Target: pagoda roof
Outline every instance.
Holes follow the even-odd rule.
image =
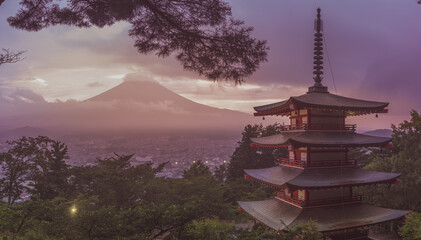
[[[315,108],[333,110],[345,110],[348,115],[356,115],[370,113],[381,112],[390,103],[364,100],[335,95],[328,92],[313,91],[299,96],[291,97],[287,100],[275,103],[254,107],[255,111],[256,111],[255,116],[278,115],[288,115],[291,110],[291,103],[294,109]]]
[[[265,137],[255,138],[251,138],[251,140],[255,145],[263,147],[280,147],[284,146],[288,144],[292,144],[295,146],[318,146],[323,147],[336,146],[359,147],[372,147],[385,146],[392,138],[378,137],[360,134],[354,132],[334,131],[302,131],[288,132],[286,131],[279,134]]]
[[[331,206],[307,208],[302,209],[275,199],[270,200],[243,202],[239,201],[238,203],[242,209],[259,221],[275,230],[282,230],[289,226],[293,226],[303,224],[311,220],[315,221],[318,225],[318,230],[323,232],[361,227],[385,222],[401,218],[409,211],[382,208],[368,205],[362,203],[346,204]]]
[[[343,167],[316,169],[299,169],[283,166],[260,169],[246,169],[244,170],[247,175],[256,180],[274,186],[280,186],[287,185],[294,188],[322,188],[335,187],[352,186],[372,184],[386,182],[391,182],[398,178],[401,174],[399,173],[389,173],[372,171],[358,168],[359,167]]]

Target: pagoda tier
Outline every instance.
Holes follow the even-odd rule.
[[[279,158],[279,166],[261,169],[245,169],[245,177],[275,188],[276,199],[250,202],[239,202],[240,208],[261,222],[276,230],[282,230],[289,226],[294,226],[313,220],[318,224],[319,231],[323,232],[335,240],[354,239],[369,239],[367,230],[362,227],[394,220],[404,217],[407,211],[381,208],[367,205],[362,203],[362,196],[353,194],[353,187],[374,184],[388,184],[399,183],[399,173],[376,172],[358,168],[357,160],[349,159],[349,148],[358,147],[387,147],[392,138],[370,136],[356,133],[355,124],[346,124],[346,117],[351,116],[374,113],[386,113],[388,103],[362,100],[340,96],[329,93],[327,87],[322,85],[323,76],[323,39],[320,9],[318,9],[315,23],[313,79],[315,83],[306,94],[276,103],[255,107],[255,116],[278,115],[289,116],[290,125],[282,125],[281,133],[276,135],[256,138],[251,138],[251,147],[280,148],[287,148],[287,157]]]
[[[390,209],[371,206],[361,203],[345,204],[325,207],[299,208],[275,199],[270,200],[243,202],[238,202],[241,208],[253,217],[276,231],[285,229],[287,227],[303,224],[310,220],[317,221],[319,232],[327,232],[362,227],[390,221],[404,217],[408,211]]]
[[[334,188],[353,186],[358,186],[382,183],[394,183],[401,174],[397,173],[376,172],[358,168],[357,167],[335,168],[307,169],[300,169],[283,166],[277,166],[277,167],[258,169],[245,169],[246,177],[252,179],[258,182],[263,183],[278,188],[283,186],[287,186],[293,189],[311,189]]]
[[[352,116],[373,113],[386,113],[387,109],[388,103],[384,102],[369,101],[345,97],[332,94],[328,92],[312,91],[310,90],[309,92],[303,95],[295,97],[291,97],[287,100],[275,103],[254,107],[256,113],[253,114],[256,116],[281,115],[291,115],[291,110],[302,109],[310,109],[327,110],[344,111],[346,116]]]
[[[282,147],[288,147],[288,145],[292,145],[296,147],[312,146],[329,147],[339,146],[344,147],[385,147],[391,140],[391,138],[378,137],[359,134],[353,132],[339,131],[286,131],[276,135],[251,139],[252,143],[252,146],[259,147],[273,147],[277,148]]]

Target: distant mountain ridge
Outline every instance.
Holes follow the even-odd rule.
[[[392,135],[392,133],[393,133],[391,129],[377,129],[373,130],[365,132],[363,133],[366,135],[381,137],[389,137],[389,139]]]
[[[206,110],[210,111],[217,110],[223,110],[194,102],[171,91],[155,81],[146,81],[126,81],[115,87],[102,93],[95,96],[84,101],[91,102],[95,102],[130,101],[142,103],[146,104],[161,103],[173,103],[171,104],[177,107],[180,107],[185,110],[202,111]],[[241,113],[237,111],[229,110],[229,111]]]
[[[187,101],[193,102],[175,93],[164,87],[156,81],[151,81],[126,81],[118,85],[117,86],[84,101],[100,101],[104,102],[116,100],[128,100],[147,103],[152,102],[156,102],[164,100],[183,101],[187,100]]]
[[[5,121],[17,127],[30,125],[34,127],[57,131],[78,132],[86,132],[93,131],[102,133],[116,131],[147,131],[151,132],[158,131],[222,131],[241,132],[245,125],[259,121],[250,114],[226,109],[220,109],[197,103],[179,95],[169,90],[156,82],[150,81],[125,81],[119,85],[84,101],[73,101],[36,104],[26,104],[22,110],[16,111],[21,115],[9,116],[4,116]],[[0,121],[3,121],[1,115]]]
[[[6,131],[1,134],[3,136],[0,138],[5,138],[9,140],[19,138],[23,136],[30,137],[45,136],[49,136],[53,133],[46,129],[42,128],[27,126],[23,126],[25,127],[21,127]]]

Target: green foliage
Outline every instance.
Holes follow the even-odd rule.
[[[416,211],[421,211],[421,126],[421,116],[415,111],[411,111],[411,120],[402,122],[398,127],[392,125],[393,132],[392,137],[393,147],[392,152],[381,155],[376,152],[371,153],[369,158],[371,162],[366,166],[367,169],[385,172],[397,172],[402,174],[399,179],[401,180],[400,184],[394,184],[390,186],[386,185],[380,185],[365,187],[360,190],[364,193],[365,200],[373,204],[393,208],[404,209],[408,209]]]
[[[214,172],[214,176],[217,181],[221,182],[225,182],[227,178],[228,172],[228,165],[225,163],[218,166],[217,166]]]
[[[28,144],[34,147],[34,152],[32,153],[32,157],[29,179],[32,183],[32,188],[30,192],[42,199],[52,199],[59,196],[64,197],[71,191],[67,181],[70,175],[69,167],[64,161],[68,159],[67,150],[67,146],[63,143],[50,139],[47,137],[39,137],[35,138],[28,138]],[[21,138],[19,144],[24,144]]]
[[[14,204],[25,190],[43,199],[52,199],[58,196],[64,196],[70,192],[69,186],[67,182],[69,175],[68,165],[64,161],[68,159],[67,152],[67,145],[44,136],[40,136],[35,138],[31,137],[27,138],[23,137],[15,141],[6,142],[11,146],[8,151],[0,154],[0,164],[1,170],[5,176],[1,179],[0,192],[2,197],[6,197],[9,204]]]
[[[402,236],[404,240],[421,240],[421,213],[418,213],[412,212],[406,216],[406,220],[404,225],[401,227],[399,232],[401,236]]]
[[[292,227],[288,227],[286,230],[287,232],[284,236],[286,240],[326,240],[328,239],[324,238],[323,234],[318,231],[318,227],[317,223],[311,220],[308,222],[300,225],[296,225]]]
[[[197,161],[191,165],[191,167],[183,172],[183,178],[191,180],[195,178],[202,177],[212,177],[212,173],[209,168],[200,161]]]
[[[239,230],[241,229],[236,230],[234,239],[249,240],[257,240],[255,239],[264,240],[283,240],[282,235],[282,233],[280,233],[268,230],[269,229],[261,224],[255,224],[252,230],[251,231],[245,230]]]
[[[146,192],[142,191],[146,185],[155,178],[155,174],[162,170],[164,163],[156,168],[152,168],[152,164],[150,163],[134,166],[131,165],[131,159],[133,155],[120,155],[116,154],[115,156],[102,159],[97,159],[97,164],[92,166],[76,167],[72,169],[73,174],[72,183],[77,193],[98,197],[100,205],[112,205],[118,208],[127,208],[135,206],[137,201],[145,197]]]
[[[357,160],[359,166],[364,168],[366,167],[377,158],[384,158],[391,157],[392,153],[390,149],[380,148],[350,148],[348,154],[348,158],[350,159]]]
[[[7,204],[14,204],[16,200],[18,200],[23,192],[29,188],[24,184],[27,179],[27,174],[29,170],[29,164],[25,158],[25,156],[14,152],[10,150],[8,152],[0,154],[0,170],[4,176],[0,180],[0,198],[7,198]]]
[[[207,219],[199,221],[196,220],[191,223],[187,228],[185,235],[182,239],[195,240],[218,240],[233,239],[234,225],[235,224],[231,223],[223,222],[217,219]]]
[[[263,136],[268,136],[276,134],[280,132],[281,127],[279,124],[269,125],[266,128],[261,125],[247,125],[244,129],[242,133],[242,138],[240,142],[238,142],[239,146],[235,150],[228,165],[227,180],[233,180],[244,176],[244,169],[265,168],[275,166],[276,160],[273,155],[274,151],[273,149],[259,148],[251,147],[250,144],[252,143],[251,138]]]
[[[116,239],[123,240],[167,238],[166,239],[280,239],[281,235],[263,228],[257,224],[252,231],[236,229],[231,221],[248,218],[237,210],[237,200],[258,200],[270,197],[273,191],[269,187],[246,180],[241,177],[226,182],[226,166],[221,167],[220,176],[212,174],[208,167],[199,161],[183,172],[183,179],[156,178],[156,174],[162,170],[164,164],[154,168],[151,163],[134,166],[131,162],[132,155],[117,155],[97,160],[95,165],[69,168],[64,161],[67,157],[67,147],[63,144],[45,137],[37,138],[23,138],[13,142],[9,151],[2,154],[2,167],[12,173],[21,171],[21,185],[15,185],[24,191],[24,181],[31,180],[32,198],[26,201],[15,201],[11,204],[0,202],[0,239],[14,239],[31,240],[44,239],[50,240]],[[276,128],[261,128],[259,134],[268,134]],[[264,162],[263,153],[254,150],[260,161]],[[3,191],[8,180],[6,175],[1,184]],[[305,229],[298,232],[303,236],[309,231]],[[273,163],[272,151],[267,153]],[[24,166],[21,170],[16,166]]]

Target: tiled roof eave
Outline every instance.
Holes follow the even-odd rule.
[[[334,185],[318,186],[308,186],[296,185],[289,183],[285,184],[292,189],[303,189],[312,190],[327,189],[334,188],[349,187],[366,186],[380,184],[392,184],[400,175],[399,173],[399,176],[385,180],[378,181],[364,182],[359,183],[339,184]]]
[[[382,103],[378,102],[379,105],[374,107],[366,106],[342,106],[334,105],[314,104],[306,102],[299,100],[299,97],[292,97],[286,101],[281,105],[270,108],[269,106],[264,110],[265,106],[255,107],[254,108],[256,111],[253,116],[259,116],[282,115],[289,115],[291,110],[289,106],[292,102],[295,107],[300,109],[304,108],[311,109],[318,109],[337,110],[352,111],[357,113],[355,115],[367,114],[372,113],[381,113],[390,103]]]
[[[238,202],[241,208],[255,219],[263,223],[276,231],[284,230],[288,226],[299,225],[309,221],[311,219],[317,222],[319,231],[326,232],[357,228],[383,223],[403,218],[408,211],[383,208],[368,205],[361,203],[344,204],[335,206],[308,208],[310,209],[301,209],[275,199],[250,202]]]
[[[257,147],[278,148],[285,147],[290,144],[296,147],[302,147],[306,146],[315,147],[334,147],[338,146],[349,147],[385,147],[391,140],[391,138],[379,137],[372,136],[350,132],[320,131],[308,131],[292,132],[284,132],[271,136],[255,138],[251,138],[252,143],[251,147]]]

